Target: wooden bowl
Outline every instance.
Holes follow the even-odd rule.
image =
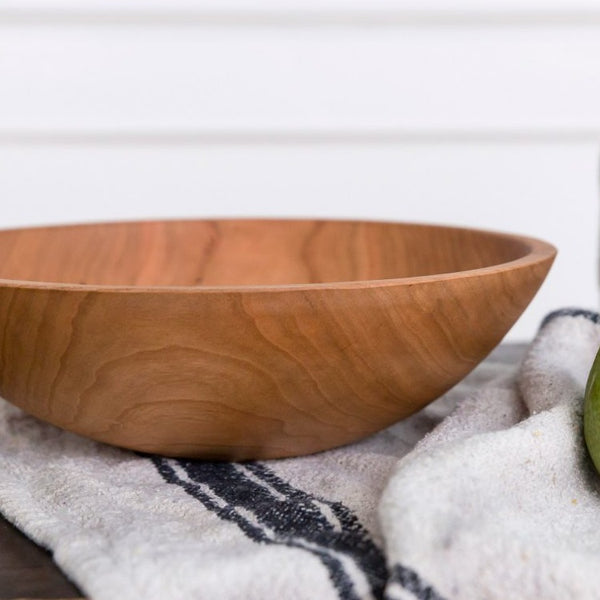
[[[394,223],[291,220],[205,220],[99,224],[0,231],[0,394],[26,411],[57,426],[100,441],[140,451],[167,455],[235,460],[283,457],[316,452],[363,438],[416,411],[457,383],[492,350],[526,307],[545,278],[556,252],[548,243],[524,237],[457,228]]]

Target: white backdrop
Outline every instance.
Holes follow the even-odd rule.
[[[565,1],[480,2],[329,0],[293,2],[190,0],[117,1],[5,0],[0,7],[0,226],[156,217],[251,215],[330,216],[462,224],[539,236],[558,245],[560,255],[542,291],[511,333],[512,339],[530,339],[545,311],[565,305],[597,306],[597,183],[600,118],[600,2],[572,3]]]

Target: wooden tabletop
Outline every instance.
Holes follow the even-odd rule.
[[[0,600],[5,600],[78,599],[84,596],[73,583],[68,580],[55,564],[50,553],[36,545],[17,529],[0,516]],[[494,360],[509,363],[516,363],[522,355],[524,350],[524,344],[503,344],[492,353]]]
[[[73,599],[82,597],[81,593],[60,571],[53,561],[50,553],[36,545],[16,528],[0,517],[0,599],[4,600],[20,598],[45,599]]]

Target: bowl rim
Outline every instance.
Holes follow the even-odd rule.
[[[462,279],[500,273],[528,267],[548,261],[553,261],[557,253],[557,248],[548,242],[534,237],[481,228],[440,224],[435,223],[354,218],[264,217],[194,217],[188,218],[143,219],[56,224],[0,229],[0,236],[4,233],[89,226],[181,222],[225,221],[284,222],[307,221],[318,223],[356,223],[391,225],[401,225],[475,233],[521,243],[527,251],[524,255],[512,260],[474,269],[409,277],[306,283],[251,285],[198,285],[194,286],[89,284],[0,278],[0,288],[30,289],[52,291],[63,291],[129,293],[145,294],[166,293],[199,294],[223,293],[300,292],[318,290],[347,290],[397,286]]]

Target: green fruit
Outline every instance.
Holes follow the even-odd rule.
[[[584,434],[585,440],[589,453],[598,472],[600,472],[600,349],[597,354],[589,374],[585,392],[584,415]]]

